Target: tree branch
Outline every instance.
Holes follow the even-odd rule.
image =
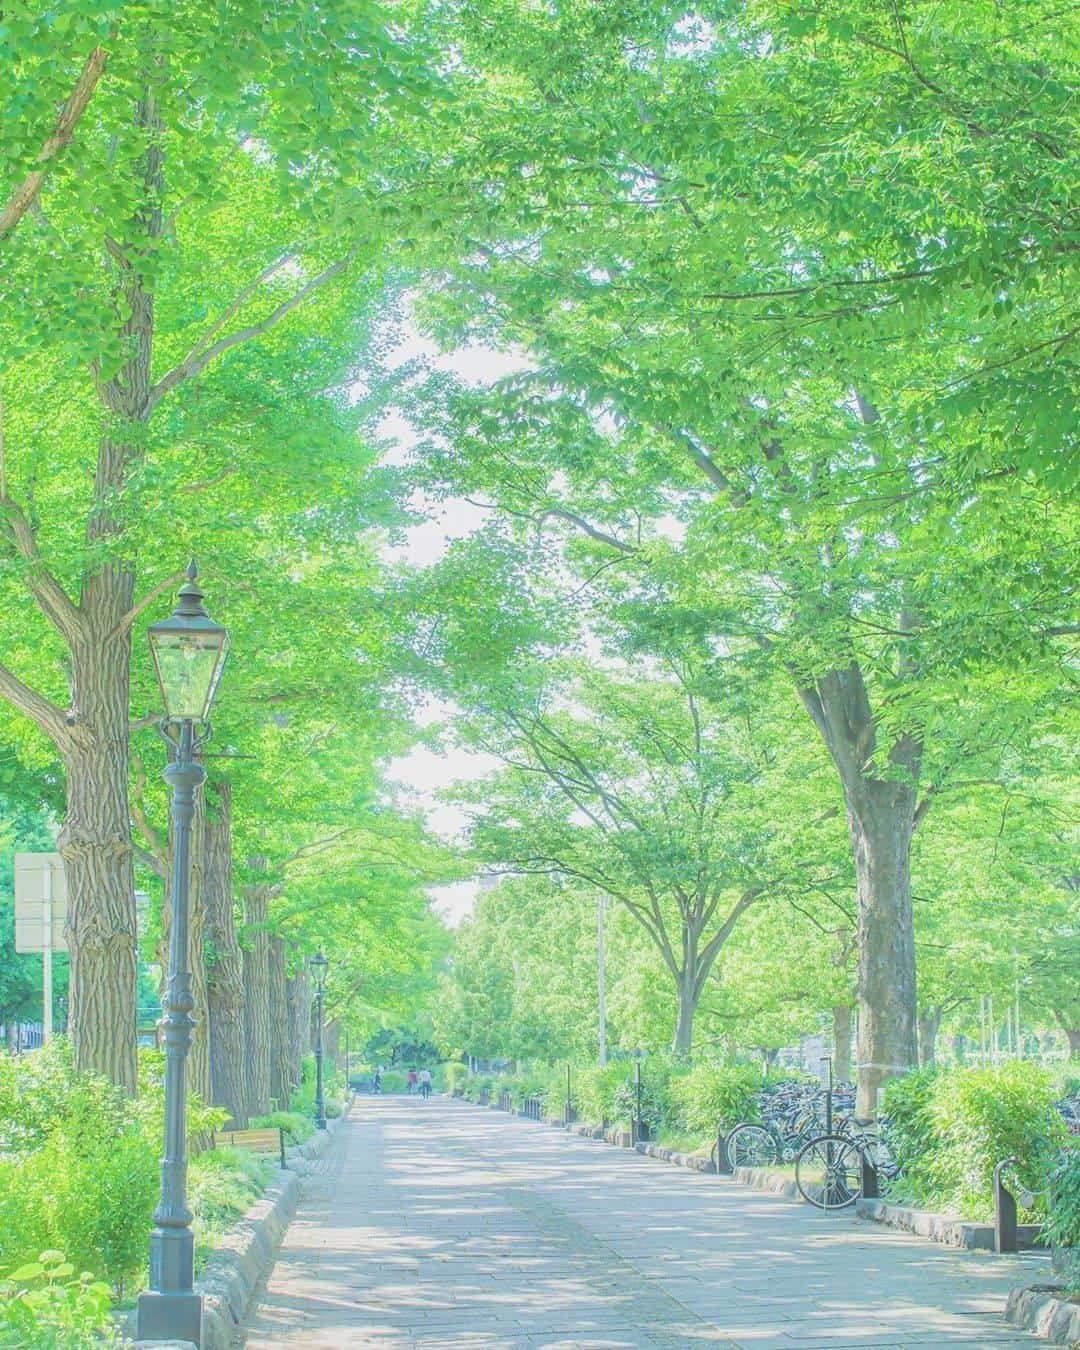
[[[70,143],[76,125],[88,106],[105,67],[108,53],[98,45],[89,54],[72,92],[60,113],[53,134],[46,140],[38,158],[38,163],[44,167],[34,170],[14,190],[0,214],[0,238],[10,232],[36,200],[40,192],[52,160]]]
[[[233,348],[264,334],[274,327],[292,311],[346,269],[356,255],[353,249],[346,257],[330,265],[281,304],[262,320],[227,336],[204,348],[198,348],[153,385],[148,396],[147,411],[151,412],[167,394],[187,379],[197,375],[216,358]]]
[[[64,711],[51,701],[27,685],[5,666],[0,665],[0,695],[6,699],[17,709],[33,721],[44,733],[50,737],[62,753],[68,748],[73,738],[71,726]]]

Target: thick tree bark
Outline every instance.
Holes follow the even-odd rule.
[[[268,963],[270,1006],[270,1098],[277,1101],[279,1109],[287,1109],[291,1093],[290,1084],[290,1050],[288,1034],[288,1012],[285,967],[285,945],[282,937],[274,936],[269,940]]]
[[[58,744],[66,764],[67,808],[58,846],[65,861],[69,889],[70,1026],[77,1068],[103,1073],[129,1093],[136,1091],[136,914],[128,789],[129,750],[130,616],[134,599],[134,569],[123,543],[125,524],[118,506],[132,469],[142,456],[149,402],[154,324],[154,295],[143,276],[140,249],[162,235],[164,141],[159,113],[148,85],[135,110],[135,123],[147,146],[138,170],[137,200],[128,252],[116,273],[117,301],[126,317],[119,333],[126,360],[116,376],[98,386],[109,428],[99,442],[92,506],[85,537],[91,552],[113,557],[83,577],[77,617],[69,632],[73,735]]]
[[[854,661],[843,670],[834,670],[800,689],[802,700],[825,742],[841,779],[854,857],[857,888],[858,998],[858,1076],[857,1115],[871,1119],[877,1112],[879,1088],[888,1078],[917,1064],[915,954],[909,866],[922,747],[913,737],[901,736],[878,766],[876,728],[861,670]]]
[[[1076,1028],[1064,1027],[1068,1040],[1070,1060],[1076,1059],[1080,1059],[1080,1029]]]
[[[918,1023],[919,1064],[923,1067],[933,1065],[936,1061],[936,1042],[942,1019],[941,1008],[933,1007],[919,1014]]]
[[[102,1074],[133,1096],[136,1086],[136,1026],[137,926],[128,785],[130,635],[108,636],[132,605],[133,583],[130,572],[107,566],[84,583],[82,601],[85,631],[71,647],[72,698],[77,734],[65,748],[66,812],[57,847],[64,861],[69,896],[67,939],[70,955],[69,1030],[77,1068]]]
[[[211,1094],[213,1103],[228,1110],[233,1124],[242,1129],[248,1121],[245,1052],[243,961],[237,936],[232,882],[231,785],[224,780],[206,783],[208,795],[204,838],[205,874],[204,884],[207,960],[207,996],[209,1017]]]
[[[834,1005],[832,1012],[833,1020],[833,1067],[836,1082],[851,1082],[851,1074],[852,1009],[850,1004]]]
[[[312,995],[310,973],[306,962],[302,962],[298,967],[294,976],[287,984],[289,1021],[290,1079],[293,1089],[301,1083],[303,1057],[310,1052]]]
[[[270,1013],[268,908],[271,888],[264,884],[257,884],[244,889],[245,944],[244,949],[245,1026],[245,1048],[247,1079],[247,1105],[249,1115],[263,1115],[269,1111],[270,1083]],[[266,859],[258,859],[252,865],[262,864],[261,870],[265,870]]]

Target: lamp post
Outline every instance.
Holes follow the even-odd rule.
[[[315,1122],[317,1129],[323,1130],[327,1128],[324,1093],[323,1064],[324,1051],[323,1042],[323,1005],[328,962],[321,950],[311,960],[316,992],[316,1041],[315,1050],[316,1072]]]
[[[150,1241],[150,1288],[138,1297],[137,1339],[178,1339],[202,1346],[202,1299],[193,1291],[193,1251],[192,1216],[186,1202],[186,1064],[194,1022],[189,963],[188,921],[191,831],[196,792],[207,776],[196,756],[207,736],[210,711],[229,646],[227,630],[209,620],[193,561],[171,618],[151,626],[148,636],[165,710],[161,731],[171,750],[163,776],[171,789],[172,857],[172,915],[168,974],[162,1020],[166,1056],[164,1144],[160,1194]]]

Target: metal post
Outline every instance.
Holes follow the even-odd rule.
[[[567,1062],[566,1069],[565,1121],[567,1129],[572,1122],[573,1112],[572,1103],[571,1080],[571,1066]]]
[[[1000,1253],[1012,1253],[1018,1251],[1018,1215],[1016,1199],[1006,1186],[1002,1178],[1003,1171],[1016,1163],[1016,1158],[1003,1161],[996,1166],[994,1172],[995,1232],[995,1252]]]
[[[606,1030],[606,971],[605,948],[605,926],[606,896],[601,896],[598,901],[598,993],[599,1015],[599,1064],[602,1069],[607,1063]]]
[[[344,1031],[344,1045],[345,1067],[345,1076],[346,1094],[348,1094],[349,1088],[349,1033],[347,1025]]]
[[[825,1134],[831,1134],[833,1130],[833,1060],[831,1056],[822,1056],[823,1060],[828,1063],[828,1080],[826,1092],[825,1115]]]
[[[194,723],[187,718],[179,723],[180,734],[175,756],[163,773],[172,791],[173,857],[172,892],[173,907],[169,954],[169,969],[162,1022],[165,1045],[165,1149],[161,1167],[161,1190],[150,1241],[150,1289],[139,1295],[137,1314],[137,1340],[186,1340],[202,1346],[202,1298],[193,1291],[193,1253],[192,1214],[186,1203],[186,1063],[194,1024],[189,963],[188,920],[191,830],[196,791],[206,779],[205,769],[194,761]]]
[[[325,1130],[327,1126],[325,1111],[323,1069],[324,1048],[323,1043],[323,989],[319,988],[316,993],[316,1044],[315,1048],[316,1070],[316,1093],[315,1104],[316,1126],[318,1130]]]
[[[47,1043],[53,1036],[53,965],[52,932],[53,921],[52,906],[52,863],[46,859],[43,875],[43,1043]]]
[[[642,1124],[641,1101],[642,1088],[640,1059],[636,1058],[634,1066],[635,1103],[635,1118],[632,1123],[631,1138],[631,1145],[635,1146],[639,1139],[645,1137],[641,1134]]]

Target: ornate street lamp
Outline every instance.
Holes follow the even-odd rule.
[[[187,1340],[202,1346],[202,1299],[193,1291],[193,1253],[192,1214],[186,1203],[186,1064],[193,1026],[188,927],[191,831],[196,791],[206,779],[205,770],[195,757],[209,735],[209,716],[229,645],[228,633],[207,616],[194,562],[190,563],[174,614],[149,628],[149,641],[165,709],[161,731],[171,750],[164,777],[172,791],[171,810],[173,844],[172,911],[168,974],[162,1020],[166,1056],[164,1150],[161,1168],[161,1188],[150,1241],[150,1288],[138,1297],[137,1339]]]
[[[316,1043],[315,1048],[316,1074],[315,1121],[317,1129],[324,1131],[327,1127],[324,1093],[323,1064],[324,1049],[323,1044],[323,1005],[328,962],[321,950],[311,960],[311,964],[315,986],[316,1010]]]

